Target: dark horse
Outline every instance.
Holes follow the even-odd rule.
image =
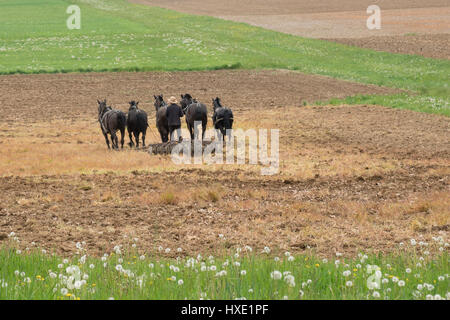
[[[184,113],[186,116],[186,121],[189,132],[191,137],[191,141],[195,139],[196,136],[198,136],[198,129],[194,122],[201,121],[202,125],[202,140],[204,139],[207,123],[207,109],[205,104],[199,103],[189,94],[181,95],[182,99],[180,103]]]
[[[105,138],[109,150],[110,149],[110,145],[108,137],[109,133],[111,136],[111,140],[113,149],[119,149],[118,140],[116,133],[117,131],[121,131],[121,146],[123,149],[125,132],[126,120],[126,114],[119,110],[115,110],[106,104],[106,99],[103,101],[97,100],[98,104],[98,120],[100,124],[102,132]]]
[[[218,137],[220,137],[219,131],[222,135],[224,141],[227,134],[227,130],[230,134],[228,138],[231,139],[231,132],[233,124],[234,119],[233,118],[233,114],[230,108],[226,107],[223,107],[221,103],[220,98],[216,97],[213,101],[213,105],[214,113],[212,118],[214,127],[216,129]]]
[[[139,102],[131,101],[128,113],[127,122],[127,128],[130,140],[129,146],[131,147],[135,146],[132,138],[132,134],[134,135],[136,143],[136,147],[139,148],[139,137],[142,132],[142,143],[145,148],[145,143],[146,133],[148,126],[148,117],[146,112],[142,110],[138,107]]]
[[[166,115],[167,105],[164,101],[163,99],[163,95],[162,94],[158,96],[154,96],[155,100],[154,107],[155,105],[156,115],[156,126],[160,134],[162,142],[168,142],[169,138],[169,130],[168,121]]]

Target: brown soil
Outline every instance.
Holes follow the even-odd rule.
[[[174,249],[181,247],[188,253],[213,253],[224,248],[247,244],[259,249],[267,245],[274,249],[301,252],[309,246],[322,255],[332,255],[336,250],[351,255],[359,250],[392,251],[397,243],[411,238],[428,239],[439,234],[448,239],[450,220],[450,120],[446,117],[374,106],[304,107],[298,101],[353,94],[359,91],[386,90],[289,72],[218,71],[193,73],[140,73],[1,76],[0,94],[2,109],[0,168],[0,236],[16,231],[24,247],[34,240],[38,245],[66,254],[75,251],[75,241],[86,241],[89,252],[100,254],[128,241],[123,237],[139,237],[140,249],[153,250],[160,245]],[[123,109],[129,99],[141,99],[143,106],[153,117],[152,96],[160,92],[177,95],[188,91],[206,102],[218,95],[235,110],[236,128],[280,128],[280,174],[272,176],[260,176],[260,166],[248,165],[215,166],[199,165],[172,166],[170,158],[132,151],[108,152],[95,119],[96,99],[104,96]],[[218,239],[221,233],[227,240]]]
[[[230,0],[226,1],[212,0],[205,1],[199,0],[130,0],[129,2],[167,8],[179,11],[188,12],[192,14],[209,15],[214,16],[219,14],[224,15],[265,15],[288,14],[320,13],[327,12],[358,11],[365,11],[369,5],[375,4],[384,9],[429,8],[438,7],[445,7],[449,6],[448,0],[430,0],[425,2],[422,0],[345,0],[338,1],[320,0],[249,0],[245,1],[237,0]]]
[[[86,115],[95,120],[97,115],[96,99],[107,97],[110,105],[127,111],[129,101],[139,99],[140,105],[154,118],[153,94],[164,93],[166,98],[173,94],[179,99],[181,93],[189,92],[203,101],[211,108],[211,99],[217,96],[226,98],[231,106],[237,110],[250,107],[261,108],[289,105],[301,105],[307,101],[312,102],[337,97],[341,98],[358,94],[386,94],[398,92],[388,88],[342,81],[323,76],[301,74],[297,72],[281,71],[231,71],[195,72],[153,72],[131,73],[127,72],[115,73],[15,75],[7,76],[0,76],[0,103],[3,113],[0,122],[11,121],[28,122],[59,119],[75,119]],[[29,112],[15,112],[18,107]]]
[[[193,14],[209,15],[229,20],[247,23],[269,29],[310,38],[337,39],[338,42],[377,50],[399,53],[423,55],[427,57],[448,59],[450,47],[448,35],[450,31],[448,24],[450,13],[449,2],[445,0],[427,1],[428,2],[403,0],[390,1],[386,0],[370,1],[348,0],[333,2],[323,0],[315,1],[309,0],[301,1],[285,0],[271,1],[255,0],[242,2],[237,0],[227,1],[210,1],[206,2],[198,0],[173,1],[151,0],[133,0],[132,2],[163,7]],[[366,12],[367,7],[373,4],[380,6],[381,10],[382,25],[380,30],[367,30],[366,21],[369,16]],[[419,34],[413,37],[404,36],[411,33]]]
[[[398,36],[383,36],[377,37],[355,38],[331,39],[326,39],[328,40],[348,45],[381,51],[404,54],[411,54],[420,55],[431,58],[442,59],[450,59],[450,34],[426,34],[422,35],[414,34]]]

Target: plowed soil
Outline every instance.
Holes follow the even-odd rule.
[[[446,117],[374,106],[352,106],[320,107],[304,106],[302,102],[360,93],[387,93],[391,90],[290,72],[217,71],[192,73],[134,73],[0,76],[0,102],[2,113],[0,120],[0,241],[7,241],[5,235],[14,230],[25,246],[34,241],[40,246],[66,254],[74,252],[76,241],[86,241],[90,253],[101,254],[132,237],[139,237],[139,249],[153,251],[159,246],[174,248],[182,247],[188,254],[221,252],[223,248],[249,244],[257,250],[269,245],[274,250],[305,251],[309,246],[323,256],[332,256],[336,250],[351,256],[359,250],[391,252],[397,243],[411,238],[426,239],[439,235],[448,238],[450,221],[450,120]],[[127,100],[139,100],[150,117],[150,129],[154,130],[153,94],[178,95],[188,91],[211,107],[210,99],[218,95],[235,113],[235,128],[280,128],[280,173],[273,176],[261,176],[259,165],[174,165],[169,157],[154,156],[128,149],[118,152],[108,151],[96,120],[96,99],[107,97],[114,107],[126,110]],[[150,143],[156,142],[155,136],[149,134]]]
[[[448,59],[450,55],[450,30],[448,22],[450,18],[450,9],[449,2],[445,0],[422,1],[398,0],[392,1],[384,0],[374,1],[346,0],[342,1],[310,0],[295,1],[291,0],[266,1],[262,0],[241,1],[235,0],[225,2],[216,0],[206,2],[198,0],[134,0],[130,2],[162,7],[193,14],[208,15],[234,21],[247,23],[264,28],[305,37],[335,40],[341,43],[382,51],[406,54],[415,54],[433,58]],[[381,30],[369,30],[365,24],[369,15],[366,11],[369,5],[377,4],[381,10]]]

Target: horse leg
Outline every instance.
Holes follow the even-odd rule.
[[[111,140],[113,149],[118,149],[118,139],[116,133],[117,132],[111,132]]]
[[[133,133],[135,138],[136,144],[136,148],[139,148],[139,133],[138,131],[134,131],[134,133]]]
[[[134,143],[132,137],[132,133],[128,128],[128,132],[130,141],[129,145],[131,149],[134,145]]]
[[[199,135],[198,124],[195,124],[194,122],[194,139],[199,139]]]
[[[202,122],[202,140],[204,140],[206,129],[207,124],[206,122]]]
[[[165,141],[164,140],[164,136],[162,130],[158,128],[158,132],[159,131],[162,143],[167,142]]]
[[[145,141],[146,135],[146,131],[145,129],[142,133],[142,137],[143,145],[144,149],[146,146]]]
[[[106,143],[108,147],[108,149],[111,149],[107,133],[104,133],[103,131],[104,138],[105,136]]]
[[[190,133],[191,141],[195,140],[194,139],[194,129],[192,125],[188,125],[188,128]]]
[[[125,128],[124,128],[120,130],[121,132],[121,147],[123,150],[125,138]]]

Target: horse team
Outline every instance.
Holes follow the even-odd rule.
[[[127,128],[130,141],[128,144],[131,148],[135,146],[139,148],[140,137],[142,134],[142,145],[145,147],[146,132],[148,127],[148,116],[146,112],[138,107],[139,102],[133,101],[128,102],[130,106],[127,114],[119,110],[114,109],[106,104],[106,98],[102,101],[98,100],[98,120],[109,150],[111,148],[108,136],[111,135],[111,144],[113,149],[119,149],[119,140],[117,134],[119,130],[121,134],[120,144],[123,149],[125,137],[125,127]],[[181,96],[180,106],[186,119],[186,123],[190,134],[191,141],[200,135],[196,124],[201,124],[202,128],[202,140],[204,139],[207,123],[207,106],[199,102],[189,94],[185,94]],[[212,100],[213,106],[213,112],[212,121],[218,137],[224,138],[228,135],[230,139],[233,125],[233,114],[230,108],[222,106],[220,98],[217,97]],[[156,126],[160,135],[162,143],[168,143],[170,132],[166,113],[168,105],[164,100],[163,95],[154,96],[155,100],[154,105],[156,113]]]

